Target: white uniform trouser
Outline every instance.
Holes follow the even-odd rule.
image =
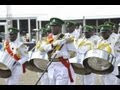
[[[81,83],[83,83],[83,85],[94,85],[95,83],[95,74],[93,73],[87,75],[83,75],[83,77],[81,77]],[[84,57],[85,57],[85,53],[88,49],[87,48],[89,47],[85,47],[81,49],[80,48],[77,56],[78,60],[78,64],[79,63],[83,65]]]
[[[83,81],[84,80],[83,84],[86,85],[94,85],[95,83],[95,75],[97,74],[92,73],[91,74],[85,75],[84,75],[83,79],[84,77]]]
[[[76,74],[75,73],[75,77],[74,84],[69,84],[72,85],[83,85],[84,75]]]
[[[9,85],[19,85],[20,83],[21,77],[22,79],[23,70],[22,65],[16,65],[15,68],[12,69],[12,73],[10,77],[6,79],[5,80],[6,84]]]
[[[117,83],[117,79],[118,79],[115,75],[111,74],[107,74],[109,75],[102,76],[104,77],[104,81],[105,85],[116,85]]]
[[[60,62],[52,62],[48,69],[48,75],[49,81],[49,85],[69,85],[69,77],[67,68]],[[72,74],[73,75],[74,71],[73,73],[72,67],[70,67]]]
[[[120,64],[120,55],[118,55],[117,60],[118,60],[118,64]],[[120,85],[120,79],[117,79],[117,85]],[[120,71],[118,72],[118,75]],[[120,65],[119,66],[120,66]]]
[[[48,73],[46,72],[45,72],[40,81],[38,84],[39,85],[49,85]],[[43,72],[39,73],[38,74],[39,79],[40,78]]]
[[[118,81],[120,80],[115,76],[118,75],[118,66],[117,65],[119,61],[118,62],[118,58],[116,58],[116,61],[113,72],[109,74],[103,75],[102,78],[103,76],[103,80],[105,85],[117,85],[118,84],[117,80]]]

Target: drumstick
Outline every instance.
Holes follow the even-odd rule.
[[[56,53],[54,57],[54,58],[51,59],[49,64],[48,64],[46,68],[43,72],[39,79],[38,80],[35,85],[39,84],[38,83],[41,79],[44,74],[47,70],[48,68],[56,57],[57,55]],[[63,43],[59,49],[60,51],[61,49],[64,45]]]

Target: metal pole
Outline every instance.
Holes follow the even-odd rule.
[[[120,34],[120,23],[117,25],[119,25],[118,30],[118,34]]]
[[[29,41],[31,41],[31,32],[30,21],[30,17],[28,20],[28,29]]]
[[[7,14],[6,15],[7,27],[7,31],[5,31],[5,34],[8,33],[8,28],[11,28],[12,26],[12,17],[11,10],[11,6],[10,5],[6,5]]]
[[[84,27],[86,24],[85,16],[83,16],[83,31],[85,31],[85,28]]]
[[[39,41],[39,32],[37,28],[36,35],[36,40]]]
[[[85,31],[85,27],[86,23],[85,16],[83,16],[83,33]],[[83,75],[83,86],[84,84],[84,79],[85,77]]]
[[[96,33],[98,36],[98,18],[96,21]]]
[[[39,33],[39,37],[41,41],[42,39],[42,31],[40,30]],[[41,21],[39,21],[39,29],[41,29],[42,25],[41,27]]]
[[[19,30],[18,37],[20,40],[20,26],[19,19],[17,19],[17,29]]]
[[[62,26],[62,33],[66,33],[66,27],[64,23]]]
[[[109,17],[108,21],[111,22],[111,19]]]

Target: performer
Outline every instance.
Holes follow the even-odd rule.
[[[81,25],[78,23],[76,23],[75,26],[74,32],[73,32],[75,36],[76,39],[80,39],[78,38],[82,37],[82,25]]]
[[[71,43],[71,44],[74,44],[77,49],[77,46],[76,45],[78,38],[75,37],[78,35],[79,32],[78,33],[75,33],[76,24],[73,22],[72,21],[66,22],[66,30],[67,32],[65,33],[65,35],[70,35],[72,39],[73,38],[74,42]],[[69,52],[71,54],[72,57],[69,60],[71,64],[71,62],[76,61],[77,58],[76,58],[77,52],[76,53],[73,53],[73,52]],[[72,85],[75,85],[76,83],[77,74],[74,74],[75,80],[74,83],[70,83],[70,86],[72,84]],[[80,79],[82,79],[83,75],[79,75]],[[70,45],[70,44],[69,44]],[[77,51],[77,50],[76,50]],[[72,55],[73,55],[73,56]]]
[[[51,53],[50,57],[53,61],[49,67],[48,66],[48,71],[49,85],[68,85],[69,83],[69,79],[72,82],[74,82],[74,78],[73,76],[74,72],[70,64],[68,58],[69,60],[70,56],[68,52],[68,50],[73,50],[73,51],[75,50],[74,47],[75,49],[74,45],[71,47],[69,47],[68,43],[73,41],[70,37],[66,36],[60,32],[63,30],[61,30],[62,28],[62,24],[64,24],[64,21],[58,18],[51,18],[50,21],[51,33],[50,38],[52,38],[47,41],[49,41],[48,44],[41,47],[44,51],[47,51],[50,55]]]
[[[108,51],[106,52],[110,53],[115,57],[116,57],[115,52],[114,53],[115,49],[115,44],[117,43],[117,39],[116,38],[118,37],[114,37],[112,34],[112,25],[108,24],[110,23],[105,23],[102,25],[100,25],[100,31],[102,38],[98,41],[97,48],[103,50]],[[118,61],[117,58],[114,66],[114,69],[112,73],[105,75],[101,75],[103,82],[105,85],[116,85],[117,83],[117,79],[118,79],[115,75],[119,74],[118,73],[118,69],[117,65]]]
[[[43,51],[45,50],[40,47],[47,45],[48,42],[47,39],[49,36],[50,35],[47,36],[48,33],[50,33],[50,28],[47,27],[48,25],[48,23],[46,27],[47,28],[41,28],[42,34],[42,39],[41,40],[37,42],[35,49],[35,51],[40,51],[40,52],[45,54],[46,53],[47,55],[47,52]],[[48,72],[45,72],[40,81],[37,85],[49,85]],[[41,74],[44,72],[38,72],[38,76],[41,77]],[[49,58],[49,57],[48,56],[48,58]],[[44,58],[43,57],[43,59],[44,59]]]
[[[93,32],[92,34],[93,27],[89,25],[85,25],[84,28],[85,28],[84,31],[84,37],[79,39],[78,39],[77,43],[78,41],[77,46],[77,51],[78,49],[77,54],[77,58],[79,63],[83,65],[83,61],[85,56],[85,53],[89,50],[93,49],[94,47],[94,40],[92,38]],[[85,75],[82,77],[82,81],[80,81],[84,84],[82,85],[94,85],[95,81],[95,74],[92,73],[90,74]]]
[[[28,55],[26,46],[21,42],[19,41],[17,37],[18,31],[16,28],[10,28],[8,29],[9,31],[9,39],[5,40],[4,43],[4,51],[8,53],[10,56],[11,54],[11,56],[15,61],[16,59],[16,62],[13,67],[11,71],[12,71],[12,73],[10,77],[5,80],[7,85],[19,85],[20,83],[21,77],[24,72],[25,74],[25,67],[24,63],[28,60]]]

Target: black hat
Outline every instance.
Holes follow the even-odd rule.
[[[51,18],[50,21],[50,25],[52,26],[57,25],[61,26],[63,23],[64,25],[64,21],[58,18]]]
[[[87,25],[85,25],[84,28],[85,31],[83,32],[90,32],[94,29],[93,26]]]
[[[107,24],[108,26],[108,24],[112,26],[114,26],[114,23],[109,21],[104,22],[105,26]]]
[[[70,21],[71,22],[67,22],[66,25],[66,27],[70,27],[75,25],[75,23]]]
[[[112,30],[112,26],[109,24],[102,24],[104,25],[100,25],[100,32],[104,32]]]
[[[9,28],[8,30],[10,34],[16,34],[20,31],[16,28]]]
[[[111,25],[113,30],[114,29],[115,29],[116,26],[115,23],[109,21],[105,21],[107,22],[104,22],[104,24]]]

